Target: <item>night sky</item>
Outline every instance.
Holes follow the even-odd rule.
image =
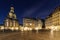
[[[23,17],[31,17],[38,18],[38,17],[42,19],[45,19],[57,6],[60,5],[60,0],[0,0],[0,24],[3,24],[4,19],[5,19],[8,14],[10,10],[11,5],[13,5],[15,9],[15,13],[17,16],[18,21],[19,19],[20,25],[22,22]]]

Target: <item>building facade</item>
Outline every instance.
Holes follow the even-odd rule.
[[[42,21],[40,18],[37,18],[37,27],[38,29],[42,29],[43,22]]]
[[[7,16],[4,21],[4,25],[5,29],[17,30],[18,30],[19,26],[19,22],[18,21],[15,13],[14,12],[14,7],[11,7],[10,10],[9,14]]]
[[[26,27],[33,29],[31,30],[36,29],[41,29],[42,28],[42,24],[41,20],[38,20],[34,18],[23,18],[23,26]]]
[[[47,29],[51,29],[52,23],[52,16],[50,14],[45,20],[45,28]]]
[[[52,24],[55,29],[60,30],[60,6],[58,6],[54,11],[52,15]]]
[[[52,12],[51,16],[50,16],[46,19],[45,20],[45,25],[47,29],[50,28],[48,29],[60,30],[60,6],[58,6],[58,8],[57,6],[53,12]]]

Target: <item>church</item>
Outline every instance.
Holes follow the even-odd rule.
[[[14,8],[13,6],[10,8],[10,12],[9,13],[6,17],[4,21],[4,24],[0,26],[2,26],[0,29],[10,30],[14,31],[12,30],[19,30],[19,23],[15,13],[14,12]]]

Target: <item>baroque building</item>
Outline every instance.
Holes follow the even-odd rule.
[[[10,10],[9,14],[7,16],[4,21],[4,28],[6,29],[17,30],[18,30],[19,26],[19,22],[18,21],[15,13],[14,12],[14,7],[11,7]]]

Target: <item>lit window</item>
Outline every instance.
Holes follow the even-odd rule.
[[[32,25],[32,23],[29,24]]]

